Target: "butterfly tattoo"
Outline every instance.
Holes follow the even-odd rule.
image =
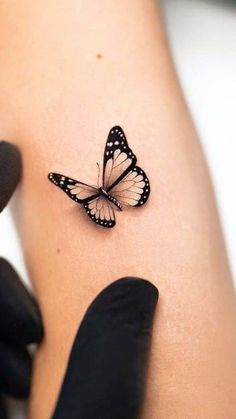
[[[91,186],[79,181],[57,173],[49,173],[48,177],[50,181],[60,188],[72,199],[83,206],[87,214],[93,222],[103,227],[110,228],[114,227],[116,223],[115,214],[115,209],[122,211],[123,206],[139,207],[145,204],[149,198],[150,190],[150,184],[147,176],[144,171],[136,165],[137,159],[135,155],[128,145],[126,137],[122,129],[118,126],[114,126],[109,133],[105,147],[103,162],[102,184],[99,186],[100,169],[98,175],[98,186]]]

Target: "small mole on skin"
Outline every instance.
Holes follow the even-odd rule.
[[[60,248],[57,248],[57,254],[60,254],[61,251]]]
[[[101,53],[97,53],[96,56],[97,59],[102,59],[102,54]]]

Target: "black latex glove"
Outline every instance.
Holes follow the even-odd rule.
[[[4,259],[0,257],[0,400],[0,419],[6,419],[6,412],[4,408],[3,401],[4,395],[11,396],[17,398],[27,398],[29,394],[32,362],[31,357],[27,349],[27,345],[31,343],[39,343],[42,337],[42,326],[39,311],[35,300],[23,285],[18,276],[10,264]],[[21,170],[21,162],[20,155],[17,148],[6,142],[0,142],[0,211],[2,211],[9,200],[20,178]],[[3,236],[0,240],[4,240]]]
[[[147,364],[151,337],[153,316],[158,298],[158,291],[150,282],[136,278],[124,278],[111,284],[100,293],[87,310],[74,342],[67,369],[58,402],[52,419],[137,419],[141,409],[144,395]]]

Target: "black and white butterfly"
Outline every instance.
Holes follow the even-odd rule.
[[[116,223],[114,209],[117,208],[121,211],[123,206],[139,207],[147,202],[150,192],[150,186],[149,181],[145,173],[140,167],[136,166],[137,158],[129,147],[127,140],[123,131],[119,126],[115,126],[110,130],[106,144],[104,154],[103,164],[102,185],[92,186],[57,173],[49,173],[48,177],[55,185],[59,187],[72,199],[83,206],[89,217],[98,225],[108,228],[114,227]]]

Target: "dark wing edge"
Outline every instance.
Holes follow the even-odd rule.
[[[48,175],[48,179],[55,185],[62,189],[70,198],[76,202],[81,204],[89,202],[94,199],[98,198],[100,194],[98,189],[95,187],[65,176],[58,173],[50,172]]]
[[[143,169],[138,166],[135,166],[134,171],[136,171],[138,175],[142,175],[143,176],[143,180],[145,184],[145,185],[143,188],[143,190],[139,200],[135,207],[139,207],[144,205],[147,201],[149,197],[150,193],[150,182],[146,174]]]

